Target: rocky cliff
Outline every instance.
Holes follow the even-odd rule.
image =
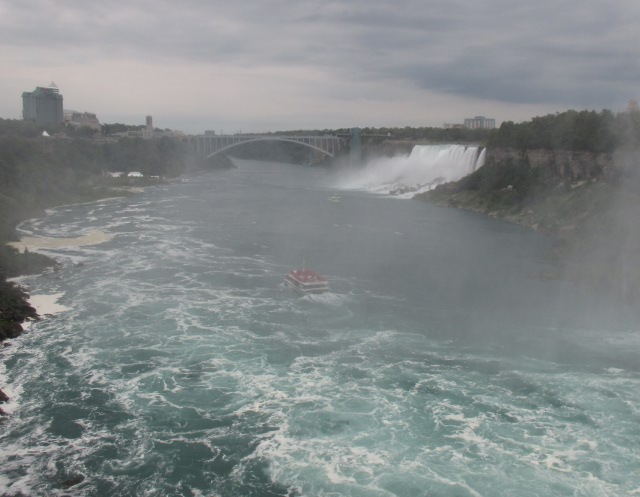
[[[550,150],[529,150],[519,151],[512,149],[487,149],[487,164],[518,164],[527,165],[534,169],[542,170],[559,179],[571,181],[600,180],[598,179],[613,180],[615,176],[614,158],[612,154],[597,154],[592,152],[580,151]]]
[[[596,154],[589,152],[539,150],[488,149],[484,166],[458,182],[442,185],[420,196],[421,199],[445,205],[473,210],[538,229],[557,233],[575,228],[576,224],[598,214],[602,210],[621,180],[622,174],[611,154]]]

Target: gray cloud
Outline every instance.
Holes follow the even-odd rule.
[[[179,2],[160,0],[81,2],[58,2],[43,0],[19,0],[0,3],[0,51],[20,53],[22,64],[27,66],[57,59],[63,66],[79,62],[89,67],[100,61],[121,59],[166,65],[220,66],[245,69],[268,68],[315,70],[327,75],[321,92],[340,100],[348,92],[359,92],[352,84],[388,84],[490,104],[498,106],[519,105],[565,108],[614,108],[636,96],[640,67],[636,48],[640,39],[636,25],[640,10],[635,1],[566,0],[562,1],[541,0],[525,4],[504,0],[467,0],[341,1],[277,0],[234,2],[191,0]],[[19,59],[14,72],[21,72]]]

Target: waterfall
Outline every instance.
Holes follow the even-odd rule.
[[[351,171],[340,183],[341,187],[349,189],[366,189],[374,192],[390,194],[405,198],[410,198],[417,194],[434,188],[440,184],[458,180],[473,172],[484,164],[485,158],[485,149],[476,146],[450,145],[416,145],[409,156],[375,159],[366,164],[363,168],[356,171]]]

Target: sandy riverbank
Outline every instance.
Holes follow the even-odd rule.
[[[53,249],[71,247],[75,247],[95,245],[107,242],[113,239],[113,235],[99,230],[95,230],[81,236],[69,238],[47,237],[26,237],[22,238],[17,242],[8,242],[9,245],[21,251],[25,249],[32,251],[40,249]]]

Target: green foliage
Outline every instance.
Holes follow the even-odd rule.
[[[555,150],[586,151],[596,153],[611,153],[618,147],[630,144],[640,144],[640,114],[636,111],[614,114],[608,110],[604,110],[599,113],[592,111],[580,111],[570,110],[565,112],[536,117],[529,121],[517,124],[510,121],[502,123],[499,129],[492,132],[488,137],[487,146],[491,148],[512,148],[520,150],[542,149]]]
[[[483,129],[453,128],[423,127],[414,127],[406,126],[404,127],[366,127],[361,129],[363,140],[375,143],[390,139],[395,140],[432,141],[445,143],[468,142],[473,142],[484,143],[493,130]],[[266,134],[269,135],[306,136],[341,135],[346,136],[350,135],[351,130],[347,128],[338,128],[340,129],[306,130],[292,130]]]
[[[18,250],[5,244],[0,244],[0,277],[12,277],[20,275],[40,273],[45,269],[56,265],[55,261],[41,254],[29,252],[26,249],[23,253],[19,253]]]
[[[388,127],[376,128],[368,127],[362,129],[363,138],[367,140],[367,135],[371,136],[370,141],[381,141],[385,139],[403,140],[443,142],[449,143],[466,142],[473,142],[484,143],[490,134],[492,130],[484,129],[454,128],[418,127],[407,127],[401,128],[397,127],[387,128]]]
[[[22,120],[9,120],[0,118],[0,137],[7,138],[32,138],[41,136],[44,130],[50,135],[52,134],[64,132],[65,128],[65,124],[57,124],[37,125],[31,122]]]
[[[484,197],[491,204],[507,206],[521,206],[536,190],[541,185],[541,170],[532,168],[525,162],[514,163],[511,159],[504,162],[490,162],[456,183],[456,191],[476,191],[480,197]]]
[[[117,133],[123,133],[129,131],[141,131],[147,127],[144,125],[128,125],[120,123],[114,123],[112,124],[102,124],[102,130],[103,134],[108,136]]]
[[[70,125],[65,128],[65,135],[69,137],[78,138],[92,138],[100,134],[101,132],[100,130],[87,126],[82,125],[80,126],[74,126]]]

